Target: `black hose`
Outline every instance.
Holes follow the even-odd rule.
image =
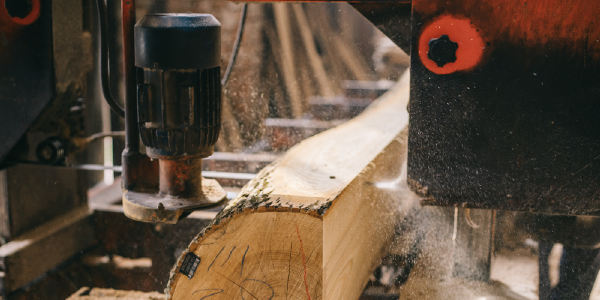
[[[229,78],[229,76],[235,61],[243,33],[246,16],[247,8],[247,4],[243,3],[242,7],[239,24],[235,42],[232,51],[229,62],[223,77],[222,82],[221,80],[222,87],[226,87],[225,86]]]
[[[96,0],[96,4],[97,6],[99,23],[100,43],[100,64],[101,86],[102,92],[105,100],[113,111],[119,116],[123,118],[125,117],[125,111],[115,100],[110,92],[109,77],[108,54],[108,35],[106,5],[104,0]]]

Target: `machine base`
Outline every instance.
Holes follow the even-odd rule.
[[[162,194],[152,194],[129,191],[125,191],[123,197],[123,207],[125,215],[130,218],[138,221],[154,223],[159,223],[176,224],[179,220],[190,212],[199,208],[204,208],[221,205],[226,199],[226,192],[219,184],[216,180],[202,178],[202,196],[199,198],[188,198],[160,195]]]

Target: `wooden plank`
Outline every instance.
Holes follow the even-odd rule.
[[[332,19],[328,13],[325,5],[310,5],[306,4],[302,6],[306,11],[307,15],[311,15],[311,20],[310,25],[319,45],[322,50],[325,57],[324,64],[330,75],[329,79],[335,87],[338,86],[341,88],[341,83],[342,79],[347,79],[350,75],[346,67],[342,63],[342,61],[335,45],[334,45],[332,32],[336,32],[335,28],[332,24]]]
[[[202,169],[205,170],[225,172],[246,173],[258,173],[260,170],[280,157],[278,154],[260,153],[257,154],[251,153],[216,152],[212,155],[202,160]]]
[[[265,35],[268,42],[271,53],[272,60],[267,60],[266,65],[266,69],[267,75],[265,79],[265,84],[273,88],[269,91],[273,99],[271,105],[274,110],[269,113],[271,115],[275,115],[279,117],[291,117],[290,107],[285,100],[285,93],[281,86],[286,84],[282,81],[284,76],[282,68],[283,64],[282,60],[279,40],[277,37],[277,33],[272,23],[264,26],[265,31]]]
[[[348,120],[342,120],[326,121],[306,119],[279,119],[271,118],[265,120],[265,125],[268,127],[296,128],[313,129],[329,129],[339,125],[347,121]]]
[[[368,105],[372,103],[372,100],[366,99],[358,99],[342,97],[311,97],[309,100],[309,112],[315,119],[328,121],[333,120],[346,119],[350,119],[355,117],[365,110]]]
[[[378,188],[372,182],[391,181],[399,177],[406,155],[408,116],[406,109],[409,96],[409,78],[405,75],[399,84],[355,119],[304,141],[290,150],[279,160],[262,170],[255,179],[248,183],[240,193],[189,246],[172,269],[169,283],[166,290],[167,299],[190,299],[192,295],[201,298],[212,294],[211,299],[255,298],[260,299],[357,299],[368,280],[369,275],[378,262],[384,245],[393,234],[398,210],[405,195]],[[188,268],[196,262],[197,266],[193,272]]]
[[[92,244],[94,240],[93,228],[91,214],[87,206],[79,209],[72,211],[14,239],[0,247],[0,270],[4,270],[4,278],[2,278],[2,290],[0,294],[7,294],[19,288],[32,281]]]
[[[270,145],[271,150],[276,151],[284,151],[299,143],[303,140],[321,132],[339,125],[347,121],[348,120],[340,120],[326,121],[306,119],[266,119],[265,122],[266,128],[266,132],[265,136]]]
[[[69,211],[86,205],[87,201],[85,193],[85,175],[78,170],[65,168],[55,168],[47,166],[19,165],[0,170],[0,215],[5,215],[0,224],[0,234],[9,240],[27,232]]]
[[[372,73],[369,67],[366,63],[363,58],[353,44],[347,43],[341,36],[333,35],[333,43],[337,48],[338,52],[344,63],[349,68],[353,75],[356,80],[364,81],[371,80],[370,75]]]
[[[304,46],[308,55],[310,65],[311,65],[315,75],[317,83],[319,84],[320,91],[320,95],[325,96],[332,96],[334,93],[329,79],[324,69],[321,56],[318,54],[313,35],[310,28],[304,11],[301,4],[293,4],[292,7],[301,33]]]
[[[293,118],[300,118],[303,112],[302,102],[300,90],[296,78],[296,71],[294,63],[292,46],[291,33],[290,16],[288,12],[288,4],[284,3],[272,3],[277,32],[281,49],[281,71],[282,69],[285,85],[290,101],[291,110]]]
[[[368,81],[361,81],[347,80],[343,82],[345,96],[348,98],[355,98],[376,99],[382,95],[394,86],[395,82],[390,80]]]
[[[239,173],[250,173],[254,174],[259,172],[263,168],[277,159],[280,156],[275,154],[261,153],[259,154],[249,153],[216,152],[213,155],[202,160],[202,170]],[[234,179],[226,178],[215,178],[222,186],[231,187],[243,187],[249,180]]]
[[[88,204],[92,209],[103,206],[112,205],[118,203],[122,201],[123,194],[121,176],[117,176],[114,180],[112,184],[108,185],[104,183],[100,183],[96,186],[88,190]]]

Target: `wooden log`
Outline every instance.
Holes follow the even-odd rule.
[[[379,261],[383,246],[393,233],[397,215],[404,194],[377,188],[373,182],[392,181],[399,176],[406,157],[408,115],[406,108],[409,96],[408,75],[397,86],[357,117],[350,121],[304,141],[289,151],[280,159],[262,170],[189,246],[172,269],[169,282],[165,291],[168,299],[198,299],[211,295],[211,299],[347,299],[357,299],[368,280],[370,273]]]

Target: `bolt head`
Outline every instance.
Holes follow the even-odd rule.
[[[23,19],[29,15],[29,14],[32,10],[32,4],[31,0],[6,0],[5,3],[5,7],[9,15],[14,18],[15,17],[22,19]]]
[[[457,60],[456,53],[458,48],[458,44],[449,39],[448,35],[442,35],[438,38],[434,38],[429,41],[429,51],[427,55],[428,58],[436,63],[438,67],[442,67],[446,64],[455,62]]]

